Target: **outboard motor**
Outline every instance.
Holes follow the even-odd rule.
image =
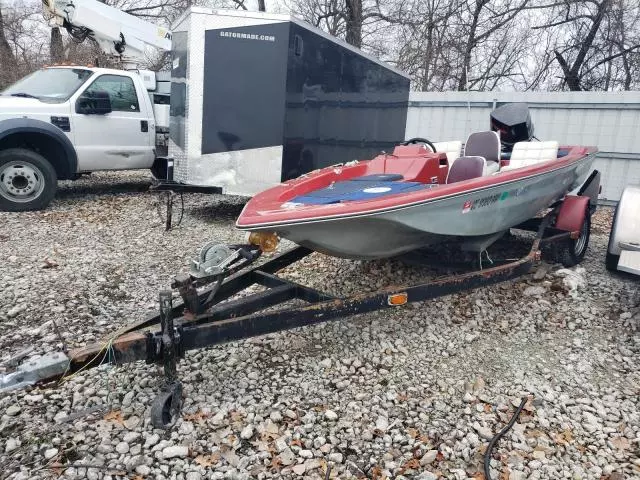
[[[491,130],[499,133],[503,152],[511,152],[515,143],[522,141],[530,141],[534,136],[534,128],[531,119],[528,107],[526,103],[508,103],[493,110],[490,115],[490,122]]]

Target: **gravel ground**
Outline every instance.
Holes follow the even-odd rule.
[[[539,479],[640,479],[640,302],[637,279],[609,274],[603,266],[611,212],[604,207],[596,214],[589,252],[581,266],[567,271],[544,263],[536,272],[512,282],[413,305],[188,353],[178,369],[187,395],[182,417],[170,433],[152,429],[147,412],[159,384],[156,368],[142,363],[84,371],[55,386],[14,392],[0,398],[0,478],[176,479],[323,478],[329,466],[332,478],[482,479],[482,456],[489,438],[508,421],[523,395],[532,396],[515,427],[499,442],[492,459],[493,477],[500,480]],[[92,342],[155,309],[158,294],[206,241],[237,242],[244,238],[232,226],[243,205],[239,198],[185,195],[186,213],[181,225],[167,234],[155,210],[155,196],[145,192],[151,179],[140,173],[104,173],[64,185],[48,211],[15,214],[0,213],[0,351],[5,359],[29,345],[46,352],[61,348],[54,321],[69,348]],[[284,275],[340,293],[371,289],[402,279],[415,279],[430,272],[396,262],[349,262],[315,254],[287,270]]]

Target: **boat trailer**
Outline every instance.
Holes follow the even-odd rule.
[[[175,277],[170,290],[159,292],[159,312],[116,331],[107,340],[69,351],[48,354],[22,364],[13,372],[0,376],[0,392],[60,379],[71,374],[108,363],[119,364],[141,361],[163,365],[164,375],[163,386],[151,406],[151,421],[156,428],[170,428],[179,416],[183,400],[182,387],[177,374],[177,363],[187,351],[342,318],[352,315],[399,307],[408,303],[428,300],[513,279],[528,273],[533,264],[540,260],[543,248],[554,245],[561,253],[556,259],[567,258],[562,252],[578,245],[584,250],[589,237],[590,217],[596,205],[589,206],[583,213],[583,229],[574,231],[560,230],[556,228],[565,198],[545,215],[513,228],[537,232],[528,253],[518,260],[496,260],[491,267],[442,277],[429,282],[406,286],[395,286],[341,298],[277,276],[277,272],[312,253],[308,248],[298,246],[275,256],[260,265],[253,264],[271,244],[221,245],[207,244],[201,251],[198,259],[194,260],[190,273]],[[254,285],[263,286],[265,290],[232,299]],[[183,302],[174,304],[172,294],[177,289]],[[307,302],[302,306],[285,305],[292,300]]]

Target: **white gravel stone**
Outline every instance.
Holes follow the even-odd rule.
[[[21,409],[20,405],[14,404],[12,404],[7,408],[5,412],[7,416],[14,416],[18,415],[21,411]]]
[[[5,453],[9,453],[15,450],[19,447],[20,447],[21,443],[20,441],[14,438],[10,438],[6,441],[5,448]]]
[[[270,419],[275,423],[280,423],[283,419],[283,418],[282,414],[278,411],[272,411],[270,415]]]
[[[292,471],[297,475],[302,475],[305,473],[306,469],[306,465],[304,464],[297,464],[292,467]]]
[[[116,452],[120,454],[124,454],[128,452],[129,451],[129,447],[128,443],[124,442],[119,442],[116,446],[115,448]]]
[[[158,443],[160,439],[159,435],[154,433],[145,438],[145,442],[144,444],[146,448],[152,447]]]
[[[326,438],[321,436],[314,438],[313,444],[314,448],[318,449],[324,445],[326,444]]]
[[[522,293],[526,296],[539,296],[545,294],[547,291],[547,289],[543,287],[539,286],[531,286],[526,288]]]
[[[151,473],[151,469],[149,466],[145,465],[140,465],[135,468],[135,472],[143,477],[148,475]]]
[[[282,452],[288,448],[287,438],[283,436],[276,439],[275,444],[276,448],[278,452]]]
[[[45,460],[50,460],[56,456],[58,454],[59,450],[56,448],[49,448],[44,451],[44,456]]]
[[[338,414],[331,410],[327,410],[326,412],[325,410],[324,416],[327,420],[334,421],[338,419]]]
[[[293,464],[295,461],[295,454],[288,448],[285,449],[285,450],[281,452],[279,456],[282,463],[285,466]]]
[[[431,464],[436,459],[438,452],[438,450],[429,450],[421,457],[420,462],[421,465],[424,466]]]
[[[388,429],[389,425],[387,417],[379,416],[376,421],[375,425],[377,429],[382,431],[384,432]]]
[[[332,363],[332,360],[329,358],[325,358],[327,359],[323,359],[319,364],[322,368],[330,368]]]
[[[168,459],[177,457],[180,458],[187,457],[189,452],[189,448],[187,446],[178,445],[174,446],[165,447],[162,451],[162,459]]]
[[[140,438],[141,434],[138,432],[128,432],[123,436],[123,441],[128,444],[130,444],[136,441]]]
[[[248,439],[252,438],[252,437],[254,433],[254,428],[252,425],[248,425],[242,430],[240,435],[242,439],[248,440]]]
[[[305,449],[298,451],[298,455],[303,458],[308,459],[314,458],[313,457],[313,452],[310,450],[303,450]]]
[[[431,472],[421,472],[416,478],[416,480],[438,480],[438,476],[435,474]]]
[[[328,457],[329,461],[334,462],[338,464],[341,464],[343,461],[343,454],[341,453],[335,452],[337,453],[330,453]]]

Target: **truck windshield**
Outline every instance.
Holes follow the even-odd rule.
[[[3,91],[1,95],[35,98],[43,101],[54,102],[63,102],[69,99],[73,94],[93,73],[91,70],[76,68],[46,68],[37,71],[25,77]]]

